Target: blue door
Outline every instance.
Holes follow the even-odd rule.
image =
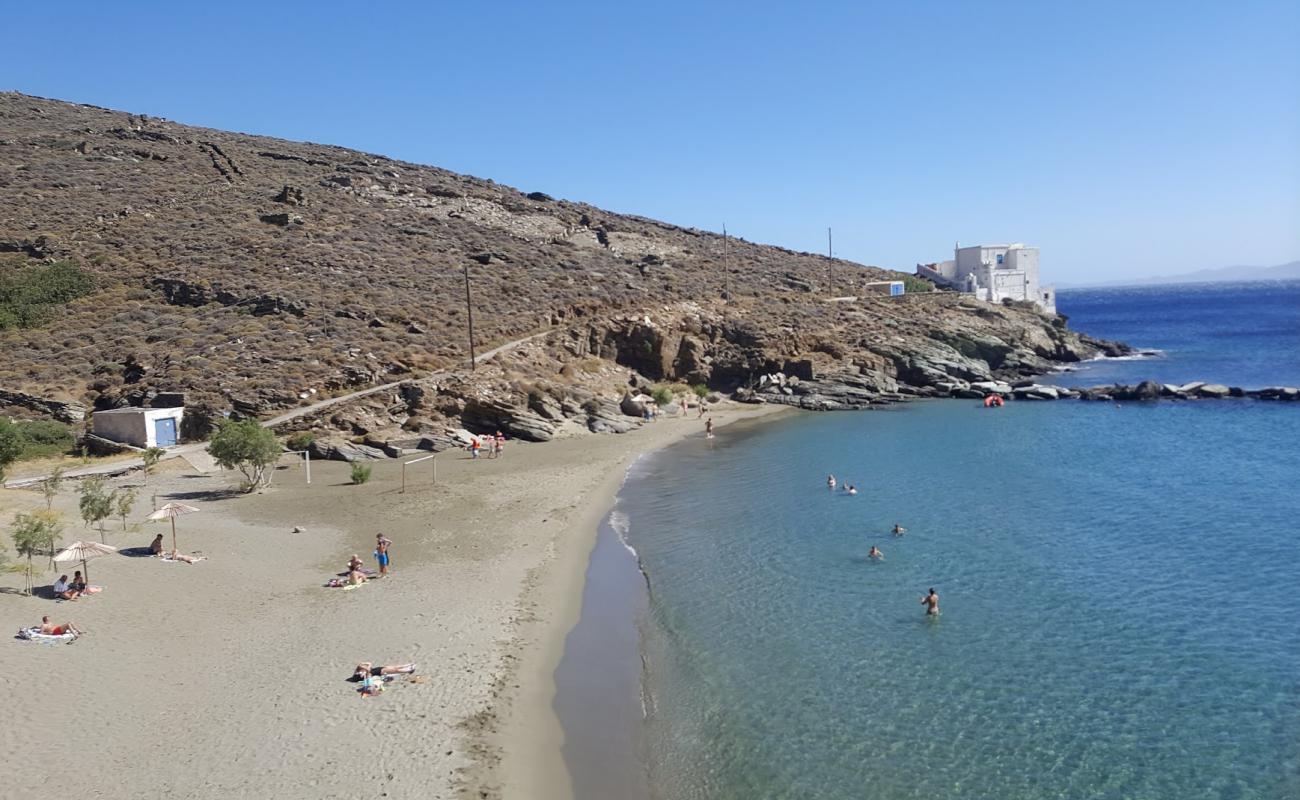
[[[172,418],[155,419],[155,432],[156,446],[163,447],[174,446],[177,442],[176,420]]]

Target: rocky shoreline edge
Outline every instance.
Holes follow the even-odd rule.
[[[1201,381],[1178,384],[1161,383],[1149,380],[1134,384],[1110,384],[1079,388],[1040,383],[1032,378],[1009,382],[999,381],[948,382],[922,387],[909,387],[896,392],[863,396],[860,387],[845,383],[825,384],[776,373],[762,377],[760,388],[738,390],[733,399],[750,403],[776,403],[812,410],[854,410],[924,398],[983,399],[991,395],[1018,400],[1041,400],[1078,399],[1090,401],[1135,401],[1252,398],[1271,401],[1300,401],[1300,388],[1281,386],[1251,389]]]

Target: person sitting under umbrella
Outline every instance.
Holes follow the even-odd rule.
[[[83,635],[83,632],[76,628],[74,624],[70,622],[66,622],[61,625],[56,625],[50,622],[50,617],[46,614],[42,619],[42,623],[39,629],[41,634],[59,636],[70,633],[75,636]]]
[[[157,556],[161,555],[163,551],[163,534],[159,533],[156,536],[149,546],[149,550],[152,555]]]
[[[72,588],[68,581],[68,577],[65,573],[53,584],[52,590],[56,598],[67,600],[75,600],[80,596],[80,592]]]

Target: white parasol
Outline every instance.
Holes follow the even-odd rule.
[[[88,568],[86,562],[93,558],[118,552],[116,548],[102,543],[78,541],[57,553],[52,560],[56,562],[69,562],[82,561],[85,581],[89,582]]]
[[[173,502],[169,502],[152,513],[148,515],[147,520],[156,521],[167,519],[171,520],[173,539],[173,552],[177,549],[176,544],[175,517],[196,512],[200,509],[185,504]]]

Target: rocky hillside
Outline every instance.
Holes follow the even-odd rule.
[[[0,330],[0,412],[73,417],[84,408],[147,403],[160,392],[184,392],[189,405],[256,416],[365,386],[410,378],[410,387],[316,421],[357,431],[368,426],[399,426],[412,434],[437,431],[449,421],[492,426],[505,408],[528,409],[542,421],[600,428],[594,408],[622,392],[631,369],[648,381],[703,383],[715,390],[820,408],[850,407],[963,389],[969,381],[1022,376],[1120,347],[1091,340],[1030,308],[996,307],[939,294],[886,298],[860,295],[863,282],[897,275],[859,264],[730,239],[725,263],[723,237],[553,198],[534,186],[526,193],[485,180],[345,149],[191,127],[160,119],[6,93],[0,95],[0,276],[66,260],[93,275],[95,290],[64,305],[43,325]],[[467,362],[465,266],[471,276],[478,349],[539,333],[549,333],[468,376],[454,372]]]

